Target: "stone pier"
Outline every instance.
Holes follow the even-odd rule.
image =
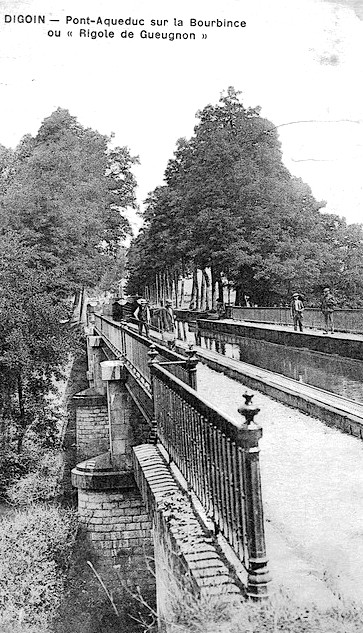
[[[126,387],[127,373],[121,360],[105,360],[100,337],[88,336],[88,368],[87,376],[92,386],[74,396],[73,400],[76,410],[77,455],[82,461],[72,470],[72,483],[78,492],[78,513],[80,521],[84,526],[95,551],[99,554],[101,565],[115,566],[123,571],[122,575],[131,588],[137,585],[149,595],[151,588],[155,587],[155,580],[151,571],[153,555],[153,541],[150,520],[132,472],[131,454],[132,446],[143,438],[137,438],[137,429],[143,427],[139,423],[139,414]]]

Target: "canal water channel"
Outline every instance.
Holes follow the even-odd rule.
[[[312,386],[328,391],[359,403],[363,403],[363,362],[334,355],[276,344],[265,341],[224,334],[213,333],[202,329],[199,343],[202,348],[217,352],[229,358],[247,363],[282,375]],[[196,339],[194,328],[192,327],[187,330],[187,341],[195,343]]]

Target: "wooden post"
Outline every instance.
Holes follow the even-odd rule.
[[[249,561],[248,562],[248,572],[247,595],[253,599],[260,599],[266,597],[268,592],[268,584],[271,579],[267,564],[264,525],[259,456],[259,440],[262,435],[262,428],[254,422],[254,416],[261,410],[253,406],[251,402],[254,395],[244,393],[245,404],[237,410],[245,417],[245,421],[238,432],[239,439],[243,448],[245,457],[244,471],[245,481],[246,511]]]

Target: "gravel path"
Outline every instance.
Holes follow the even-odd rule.
[[[286,406],[256,392],[254,402],[261,410],[256,419],[263,428],[263,437],[261,441],[261,471],[268,551],[275,580],[300,595],[316,601],[329,601],[329,594],[338,593],[347,598],[363,602],[363,442],[327,426],[318,420]],[[237,409],[243,402],[245,386],[201,364],[198,368],[198,392],[221,410],[238,419]]]

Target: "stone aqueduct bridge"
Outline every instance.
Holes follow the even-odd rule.
[[[94,547],[112,565],[120,565],[126,572],[129,583],[138,585],[141,590],[155,582],[148,568],[148,557],[154,558],[158,613],[164,617],[173,598],[182,598],[184,590],[198,595],[229,595],[234,599],[248,596],[257,599],[266,595],[270,578],[266,558],[259,462],[259,439],[263,431],[252,421],[256,411],[246,398],[239,425],[198,396],[196,381],[196,358],[191,350],[187,356],[180,355],[137,334],[131,327],[97,314],[87,329],[88,379],[90,387],[75,395],[77,456],[80,463],[72,470],[72,483],[78,490],[78,511]]]

